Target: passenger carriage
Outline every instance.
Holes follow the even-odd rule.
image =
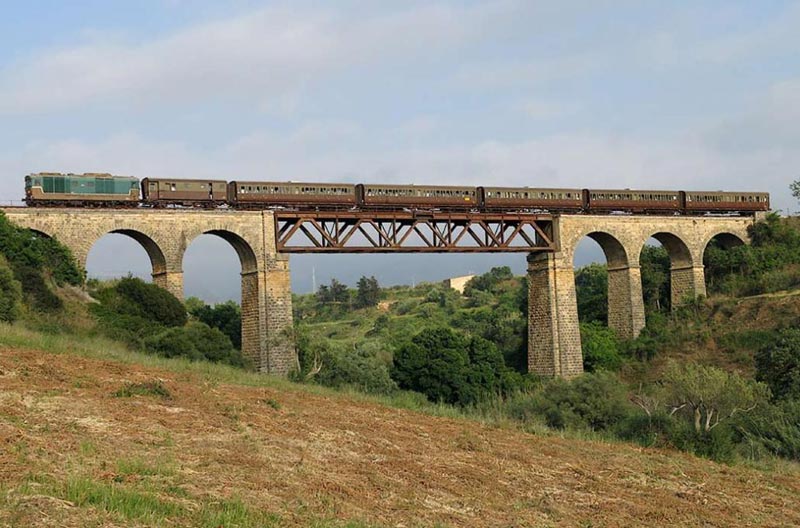
[[[204,207],[209,208],[227,204],[227,182],[223,180],[175,179],[144,178],[141,183],[143,200],[145,204],[157,207],[176,206]]]
[[[357,184],[360,202],[367,208],[401,208],[430,210],[445,209],[471,210],[480,208],[480,201],[476,187],[443,186],[389,185]]]
[[[482,198],[483,207],[488,211],[500,211],[517,210],[532,211],[536,210],[555,211],[565,211],[578,212],[583,208],[582,195],[582,189],[554,189],[538,188],[478,187],[479,194]]]
[[[248,181],[233,181],[228,184],[228,201],[233,206],[243,208],[316,208],[320,209],[341,208],[351,208],[357,205],[356,185],[352,184],[336,183],[307,183]]]

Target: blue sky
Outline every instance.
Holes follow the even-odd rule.
[[[545,2],[505,0],[482,2],[293,2],[148,0],[135,2],[2,2],[0,45],[0,199],[20,199],[24,174],[41,170],[111,172],[124,175],[350,181],[493,183],[551,186],[768,190],[777,209],[798,209],[786,187],[800,172],[800,2]],[[292,281],[297,292],[310,289],[311,267],[316,267],[318,284],[336,274],[351,284],[362,274],[375,273],[384,283],[434,279],[508,262],[521,272],[525,261],[519,257],[406,257],[402,258],[294,257]],[[212,273],[236,265],[235,254],[220,241],[203,238],[192,245],[186,271],[187,291],[214,300],[237,295],[236,273]],[[92,251],[89,270],[98,275],[116,274],[124,261],[137,273],[148,274],[146,256],[134,243],[109,236]],[[213,285],[196,277],[228,274],[230,279]]]

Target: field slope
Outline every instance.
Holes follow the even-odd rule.
[[[146,365],[69,353],[55,353],[5,346],[0,351],[0,526],[407,526],[800,526],[800,480],[795,468],[765,473],[742,466],[728,467],[675,452],[639,449],[633,446],[539,436],[465,420],[435,417],[318,389],[313,390],[274,380],[236,384],[201,368],[171,368],[168,361]]]

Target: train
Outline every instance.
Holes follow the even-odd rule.
[[[769,193],[758,192],[688,191],[509,187],[325,183],[143,178],[97,173],[75,174],[37,173],[25,176],[25,201],[27,205],[41,207],[182,207],[295,210],[301,211],[358,210],[372,211],[391,210],[509,213],[534,213],[538,212],[604,214],[622,213],[641,214],[721,214],[740,215],[769,210]]]

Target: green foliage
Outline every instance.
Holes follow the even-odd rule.
[[[185,307],[178,299],[166,290],[154,284],[147,283],[138,278],[127,277],[119,280],[113,289],[118,297],[115,304],[116,312],[141,317],[168,327],[183,326],[188,321]]]
[[[691,363],[678,364],[670,361],[665,371],[664,385],[667,401],[673,413],[680,413],[692,424],[696,433],[707,433],[719,425],[728,421],[736,415],[752,411],[760,404],[765,404],[771,394],[766,384],[745,379],[734,373],[730,373],[718,368]]]
[[[790,328],[779,332],[774,343],[768,343],[759,350],[755,356],[756,372],[756,379],[765,383],[769,386],[774,396],[779,399],[788,398],[800,399],[800,329]]]
[[[321,385],[337,388],[349,386],[354,387],[363,392],[375,394],[388,394],[397,390],[397,385],[391,377],[389,371],[389,367],[374,355],[363,349],[359,349],[352,351],[327,350],[320,357],[321,367],[319,373],[313,379]]]
[[[643,297],[646,312],[669,312],[671,304],[670,279],[670,271],[671,263],[669,255],[665,248],[661,246],[644,246],[640,255],[640,263]]]
[[[41,271],[35,268],[22,265],[15,265],[14,270],[14,278],[21,284],[24,295],[29,305],[36,311],[52,313],[59,311],[63,308],[63,301],[47,286],[44,276]]]
[[[712,240],[705,252],[704,258],[708,291],[725,293],[731,295],[753,295],[781,290],[800,286],[800,232],[792,224],[775,213],[766,216],[765,220],[754,224],[747,229],[752,244],[726,248],[720,239]]]
[[[599,430],[608,430],[634,411],[627,398],[627,390],[616,374],[608,372],[585,373],[570,381],[558,378],[549,381],[533,393],[513,398],[509,403],[508,411],[511,416],[524,422],[532,422],[542,421],[549,427],[561,429],[571,428]]]
[[[742,436],[743,443],[749,447],[751,456],[758,459],[763,452],[774,455],[800,461],[800,400],[785,400],[763,408],[760,412],[743,415],[738,421],[737,429]]]
[[[580,330],[584,369],[589,372],[600,370],[617,370],[621,367],[623,359],[619,352],[620,344],[615,332],[597,321],[593,321],[589,323],[580,323]]]
[[[576,291],[579,318],[581,322],[589,322],[596,321],[603,324],[607,324],[608,316],[608,302],[607,298],[608,286],[608,276],[606,266],[594,263],[578,269],[575,273]]]
[[[356,308],[363,308],[376,306],[381,296],[381,290],[377,280],[374,276],[368,277],[362,276],[357,283],[357,289],[355,299],[355,304]]]
[[[50,274],[57,285],[79,285],[83,282],[84,276],[68,249],[53,239],[38,235],[31,230],[20,228],[12,224],[3,213],[0,213],[0,250],[15,271],[20,268],[27,268]]]
[[[195,303],[193,307],[190,309],[190,313],[200,321],[213,328],[217,328],[228,337],[235,348],[241,349],[241,310],[238,304],[233,301],[229,301],[211,306],[203,304],[199,306]],[[187,309],[190,307],[187,302]]]
[[[186,357],[193,360],[206,360],[238,366],[244,365],[241,353],[233,347],[228,337],[219,330],[200,322],[191,322],[186,326],[169,328],[144,340],[144,348],[153,353],[166,357]]]
[[[169,399],[173,396],[161,380],[151,380],[143,382],[129,382],[112,394],[116,397],[151,396],[153,396],[165,399]]]
[[[513,274],[509,266],[505,266],[491,268],[489,272],[473,277],[465,286],[464,294],[470,296],[473,290],[488,292],[495,292],[498,286],[502,282],[513,278]]]
[[[506,394],[521,384],[521,377],[505,367],[502,356],[493,344],[479,337],[468,338],[447,328],[435,328],[420,332],[409,342],[401,346],[395,355],[391,376],[401,388],[422,392],[430,401],[472,405],[490,394]]]
[[[20,284],[15,280],[14,275],[5,262],[0,261],[0,321],[7,322],[13,322],[19,315],[22,296],[22,289]]]
[[[317,302],[322,305],[334,303],[345,303],[349,302],[350,296],[346,285],[333,278],[329,286],[325,285],[320,286],[316,294]]]

